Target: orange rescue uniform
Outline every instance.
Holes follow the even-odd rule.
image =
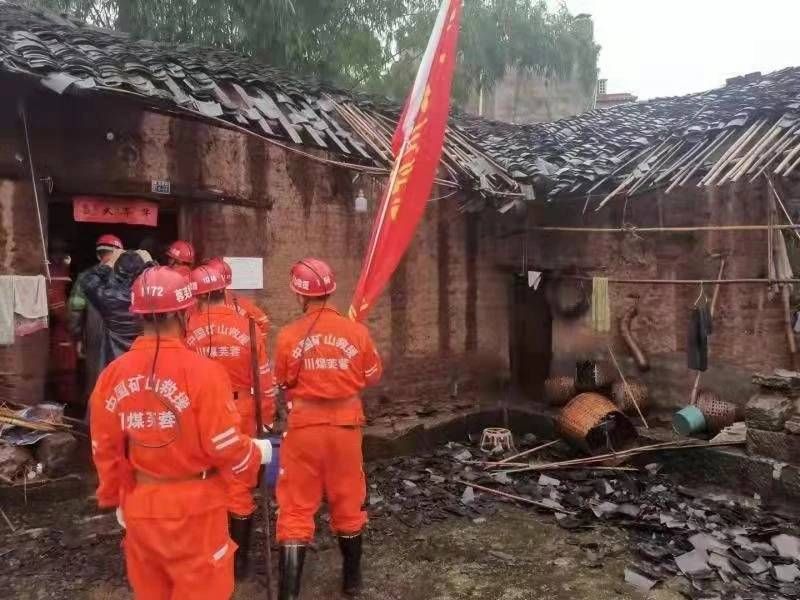
[[[230,290],[225,290],[225,301],[228,306],[232,306],[241,315],[253,319],[265,338],[268,336],[271,325],[268,315],[251,300],[245,296],[241,296],[236,294]]]
[[[252,377],[251,348],[248,318],[238,314],[234,308],[224,305],[217,305],[192,311],[188,321],[186,343],[189,348],[213,360],[224,367],[229,376],[232,387],[232,398],[241,417],[241,430],[254,438],[257,433],[257,424]],[[256,345],[261,393],[261,412],[264,425],[272,427],[275,416],[275,401],[277,390],[274,377],[269,367],[263,336],[258,335]],[[238,516],[248,516],[256,510],[250,489],[235,478],[231,479],[229,511]]]
[[[180,339],[145,336],[137,339],[128,352],[111,363],[101,374],[90,399],[92,451],[99,478],[97,496],[100,507],[121,507],[126,524],[125,548],[128,576],[136,597],[149,600],[208,599],[230,598],[233,591],[233,558],[236,546],[229,538],[227,515],[227,487],[220,475],[239,478],[245,485],[254,486],[260,464],[260,451],[249,437],[241,433],[228,376],[221,366],[188,350]],[[153,369],[155,351],[158,359]]]
[[[276,378],[279,385],[287,389],[288,427],[281,445],[281,465],[277,489],[279,512],[277,527],[278,542],[308,542],[314,538],[314,518],[324,494],[329,504],[333,531],[341,536],[360,532],[368,520],[363,508],[366,492],[361,443],[361,427],[365,421],[359,391],[380,381],[382,370],[381,361],[366,327],[341,316],[332,306],[310,311],[280,331],[277,341],[276,360]]]

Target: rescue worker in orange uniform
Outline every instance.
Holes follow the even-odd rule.
[[[186,344],[191,349],[223,366],[228,374],[232,385],[232,399],[241,418],[241,430],[253,438],[257,432],[257,422],[254,395],[252,353],[254,345],[257,355],[261,395],[261,413],[263,426],[271,430],[274,422],[276,389],[274,378],[270,369],[263,339],[259,334],[253,344],[250,338],[250,323],[248,318],[240,315],[233,308],[225,305],[225,282],[222,273],[209,266],[201,266],[192,271],[191,282],[193,294],[198,300],[197,308],[190,314],[187,329]],[[230,526],[231,536],[238,546],[235,561],[235,572],[237,580],[246,577],[249,569],[248,559],[252,527],[252,517],[256,507],[250,487],[239,479],[231,477],[223,477],[229,483],[229,500]]]
[[[184,347],[184,311],[194,304],[189,283],[178,273],[166,266],[145,270],[133,284],[131,311],[143,317],[144,332],[126,353],[110,364],[102,373],[92,395],[91,426],[92,456],[100,478],[97,496],[100,507],[115,508],[120,525],[126,528],[124,544],[128,577],[136,597],[145,600],[217,600],[230,598],[234,589],[233,558],[236,547],[229,537],[227,517],[227,486],[222,476],[239,478],[248,486],[255,482],[260,464],[269,463],[272,453],[269,441],[254,440],[241,432],[229,381],[224,367]]]
[[[168,260],[168,265],[189,279],[195,260],[195,251],[193,246],[190,242],[182,240],[177,240],[170,245],[166,252],[166,256]]]
[[[360,394],[362,389],[379,381],[382,371],[381,361],[366,326],[343,317],[328,301],[337,287],[330,266],[320,260],[309,258],[296,263],[291,271],[290,286],[303,310],[303,316],[283,328],[278,335],[275,367],[277,383],[287,391],[288,427],[281,444],[280,471],[277,486],[278,515],[277,538],[280,545],[280,600],[296,599],[299,595],[301,575],[306,549],[314,536],[314,518],[324,495],[330,508],[332,530],[338,537],[343,560],[343,591],[349,595],[357,594],[361,585],[362,531],[368,519],[363,507],[366,491],[363,468],[361,428],[365,421]]]
[[[268,315],[251,300],[245,296],[241,296],[234,293],[231,289],[226,289],[225,296],[226,304],[234,307],[239,314],[245,316],[254,320],[256,324],[262,332],[265,339],[265,344],[271,325]],[[220,257],[215,257],[208,260],[206,264],[217,269],[223,276],[227,288],[232,284],[232,271],[230,265]]]

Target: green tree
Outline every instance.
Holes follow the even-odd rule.
[[[166,2],[162,0],[28,0],[67,12],[95,25],[122,30],[136,37],[227,48],[255,57],[275,67],[400,99],[407,93],[428,40],[439,5],[439,0],[193,0],[189,2]],[[579,76],[589,90],[595,83],[598,48],[564,7],[549,12],[544,0],[465,0],[454,94],[457,101],[465,101],[474,91],[490,89],[512,68],[553,77]]]

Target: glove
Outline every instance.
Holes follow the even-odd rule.
[[[253,439],[253,443],[258,447],[261,454],[261,464],[266,465],[270,463],[272,459],[272,446],[270,441],[265,439]]]
[[[126,529],[126,524],[123,515],[121,507],[117,507],[115,513],[118,524],[124,529]]]

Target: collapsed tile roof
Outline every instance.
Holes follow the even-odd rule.
[[[341,162],[385,173],[391,162],[391,139],[399,109],[388,102],[354,95],[316,81],[304,80],[229,51],[185,45],[168,45],[132,39],[126,34],[93,27],[62,16],[0,0],[0,73],[33,78],[55,93],[99,93],[123,95],[142,101],[148,106],[181,111],[227,126],[235,126],[294,147],[307,146],[331,151]],[[451,129],[447,137],[442,163],[444,179],[459,188],[478,191],[478,199],[519,192],[519,186],[504,170],[481,153],[468,135]]]
[[[752,180],[767,174],[787,176],[800,166],[800,68],[789,68],[763,76],[757,73],[730,80],[725,87],[702,93],[620,105],[553,122],[524,125],[516,125],[465,117],[461,118],[463,129],[481,142],[485,150],[520,180],[531,179],[552,198],[595,193],[605,197],[605,201],[620,193],[630,194],[659,185],[671,189],[699,177],[703,185],[720,185],[731,181]]]

